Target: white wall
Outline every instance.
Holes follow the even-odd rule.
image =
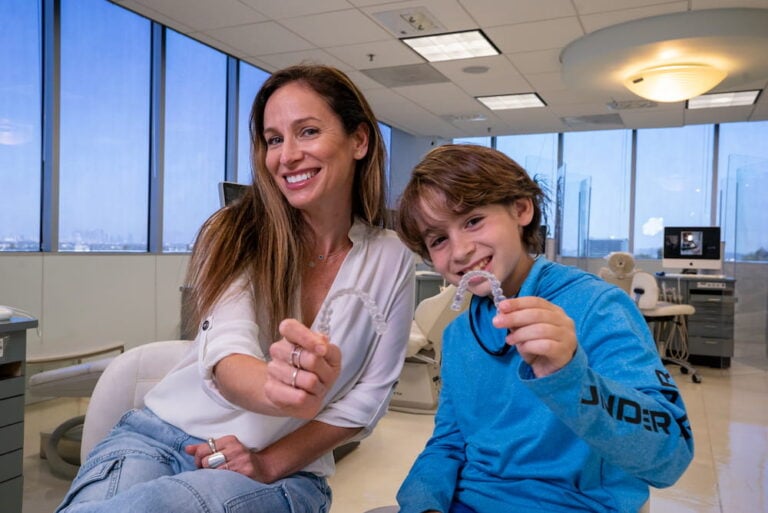
[[[121,341],[129,348],[151,341],[180,338],[180,291],[189,255],[105,254],[0,254],[0,303],[22,309],[38,318],[40,326],[39,334],[33,330],[28,331],[28,357],[43,357],[98,348],[112,342]]]
[[[390,193],[389,197],[390,207],[394,207],[398,199],[409,179],[413,168],[422,158],[428,152],[435,147],[452,142],[449,140],[438,138],[415,137],[392,127],[391,140],[390,171]]]

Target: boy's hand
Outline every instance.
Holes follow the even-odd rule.
[[[506,343],[516,346],[521,356],[531,367],[536,377],[542,377],[552,374],[566,365],[572,359],[577,347],[577,341],[573,320],[559,307],[541,298],[529,296],[504,300],[499,304],[498,313],[493,320],[493,325],[498,328],[506,328],[510,331],[506,338]]]

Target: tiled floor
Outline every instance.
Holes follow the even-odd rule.
[[[739,349],[730,369],[698,368],[704,381],[698,385],[673,370],[686,402],[696,442],[696,454],[693,462],[679,482],[672,489],[652,490],[651,513],[747,513],[768,512],[768,359],[763,345],[748,345]],[[379,506],[393,504],[396,490],[432,430],[432,416],[389,412],[374,433],[340,463],[331,483],[334,493],[333,513],[360,513]],[[66,490],[68,482],[51,475],[37,455],[38,433],[82,409],[82,405],[71,400],[34,405],[28,408],[26,419],[26,440],[24,513],[51,513]]]

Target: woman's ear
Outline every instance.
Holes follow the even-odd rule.
[[[360,123],[352,135],[355,144],[353,156],[357,161],[362,159],[368,154],[369,134],[369,126],[365,123]]]
[[[531,222],[534,214],[533,201],[529,198],[522,198],[515,201],[513,207],[519,226],[528,226]]]

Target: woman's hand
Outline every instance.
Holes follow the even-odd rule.
[[[325,336],[311,330],[295,319],[286,319],[279,325],[279,333],[284,337],[270,346],[271,360],[267,366],[268,374],[264,389],[266,397],[279,409],[290,412],[292,416],[308,419],[313,418],[321,408],[323,400],[338,377],[341,369],[341,353],[339,347],[329,343]]]
[[[570,362],[577,348],[577,339],[573,320],[559,307],[541,298],[529,296],[504,300],[499,304],[498,313],[493,320],[494,326],[511,330],[506,338],[506,343],[516,346],[521,356],[531,367],[536,377],[542,377],[552,374]]]
[[[258,455],[240,442],[233,434],[212,440],[216,450],[224,456],[226,462],[215,468],[222,470],[228,470],[240,473],[257,481],[268,483],[273,480],[265,469],[258,468],[259,460]],[[185,447],[185,451],[194,457],[196,467],[201,468],[211,468],[209,461],[212,451],[208,443],[192,444]]]

